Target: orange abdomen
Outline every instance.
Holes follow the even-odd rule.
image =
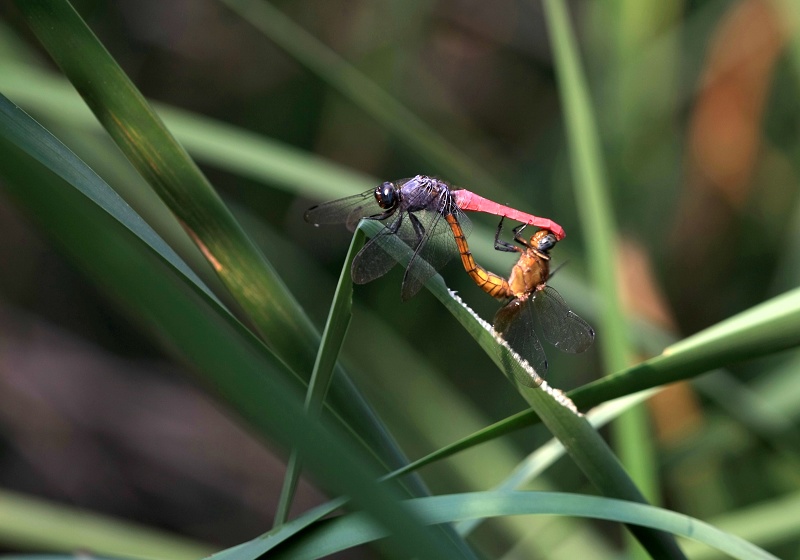
[[[460,253],[463,266],[467,273],[480,288],[493,297],[500,299],[511,297],[513,293],[508,281],[498,275],[487,270],[476,263],[469,249],[467,242],[460,225],[452,214],[447,214],[445,218],[449,224],[454,235],[455,241]]]

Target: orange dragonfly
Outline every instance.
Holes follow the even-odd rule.
[[[559,240],[551,231],[538,230],[528,240],[520,236],[527,224],[522,224],[513,229],[514,239],[520,246],[499,239],[505,217],[500,220],[496,234],[494,246],[496,250],[521,253],[508,279],[487,270],[475,262],[459,222],[449,216],[445,216],[455,238],[465,270],[480,288],[493,297],[510,301],[497,312],[494,319],[494,329],[500,334],[513,350],[528,362],[542,378],[547,373],[548,365],[545,353],[536,331],[536,325],[546,340],[561,350],[570,353],[579,353],[588,349],[593,342],[595,333],[590,325],[570,309],[557,291],[546,283],[550,277],[550,251]],[[523,379],[523,383],[530,386],[530,379]]]

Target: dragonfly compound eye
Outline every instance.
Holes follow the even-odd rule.
[[[390,182],[384,182],[375,189],[374,194],[377,204],[383,209],[389,209],[395,207],[399,202],[399,194],[394,185]]]
[[[551,248],[555,246],[557,239],[552,233],[548,233],[539,239],[537,249],[543,253],[547,253]]]

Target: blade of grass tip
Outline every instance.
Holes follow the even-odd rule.
[[[584,227],[584,239],[589,257],[592,277],[598,288],[602,310],[598,315],[600,335],[598,339],[606,372],[621,371],[632,363],[633,351],[626,335],[626,324],[619,297],[613,249],[616,245],[616,228],[605,179],[606,175],[587,82],[581,67],[576,40],[564,0],[544,0],[545,15],[553,49],[560,94],[565,113],[572,171],[579,211]],[[646,497],[652,501],[657,499],[659,486],[656,475],[655,454],[652,446],[646,409],[642,406],[633,408],[614,423],[615,441],[621,460]]]
[[[198,168],[152,110],[145,100],[69,3],[64,0],[16,1],[17,7],[35,34],[67,76],[123,152],[173,212],[217,272],[220,278],[271,348],[299,378],[307,379],[313,367],[319,336],[308,317],[272,267],[245,234]],[[343,372],[332,391],[332,400],[370,443],[372,450],[393,466],[407,462],[389,434]],[[417,484],[417,490],[424,495],[423,488]]]
[[[318,338],[307,316],[272,268],[247,237],[200,170],[166,128],[139,92],[67,1],[63,0],[27,0],[14,2],[36,36],[78,91],[123,152],[174,213],[211,263],[223,281],[272,348],[296,371],[307,376],[312,367]]]
[[[334,368],[348,329],[352,315],[352,282],[350,270],[353,259],[363,245],[365,236],[361,229],[356,229],[338,281],[333,300],[323,332],[319,350],[307,391],[304,407],[307,414],[314,419],[318,417],[334,372]],[[302,466],[293,449],[287,469],[275,519],[275,526],[283,524],[287,520]]]
[[[457,522],[478,517],[491,517],[539,514],[576,516],[633,524],[691,539],[724,552],[734,558],[753,560],[778,560],[772,554],[734,535],[721,531],[709,524],[692,517],[648,505],[592,496],[551,492],[476,492],[472,493],[440,496],[411,500],[410,504],[428,524]],[[309,534],[307,539],[293,543],[270,556],[271,559],[306,558],[310,559],[321,558],[383,537],[387,534],[359,512],[337,518]]]
[[[496,191],[504,190],[492,176],[475,163],[476,159],[468,156],[455,147],[420,118],[337,54],[268,2],[257,0],[219,0],[259,30],[277,45],[346,98],[370,115],[379,123],[406,143],[408,147],[447,175],[467,184],[477,184]]]
[[[296,388],[289,386],[287,373],[277,374],[274,370],[287,369],[272,354],[264,352],[262,343],[232,318],[218,314],[218,308],[207,296],[141,244],[131,233],[81,194],[0,135],[0,168],[5,178],[4,187],[18,199],[24,200],[31,213],[75,259],[79,267],[122,302],[132,317],[144,324],[146,330],[197,371],[203,380],[265,439],[287,448],[297,447],[309,469],[324,488],[334,494],[351,496],[354,506],[368,512],[395,535],[391,543],[400,555],[437,560],[443,558],[464,558],[463,551],[457,544],[424,527],[401,502],[398,489],[376,482],[379,472],[376,464],[335,426],[324,426],[305,416]]]
[[[622,467],[605,442],[562,392],[549,386],[526,364],[522,365],[505,343],[500,344],[490,325],[484,321],[453,293],[448,290],[441,277],[437,273],[425,285],[431,292],[473,337],[506,376],[517,388],[546,426],[564,445],[572,459],[595,487],[606,496],[616,498],[645,503],[644,497]],[[666,534],[637,526],[629,526],[631,531],[655,558],[684,558],[673,538]],[[384,248],[404,266],[409,262],[411,249],[401,241],[390,236]],[[362,221],[361,226],[370,235],[376,234],[382,226],[371,221]],[[527,376],[530,383],[527,387],[522,380]]]

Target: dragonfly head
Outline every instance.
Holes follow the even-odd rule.
[[[387,210],[396,207],[400,200],[400,192],[393,183],[386,181],[374,189],[374,196],[376,201],[381,208]]]
[[[549,250],[553,248],[557,242],[556,236],[548,230],[540,230],[533,234],[530,240],[530,246],[535,248],[540,253],[546,256],[549,254]]]

